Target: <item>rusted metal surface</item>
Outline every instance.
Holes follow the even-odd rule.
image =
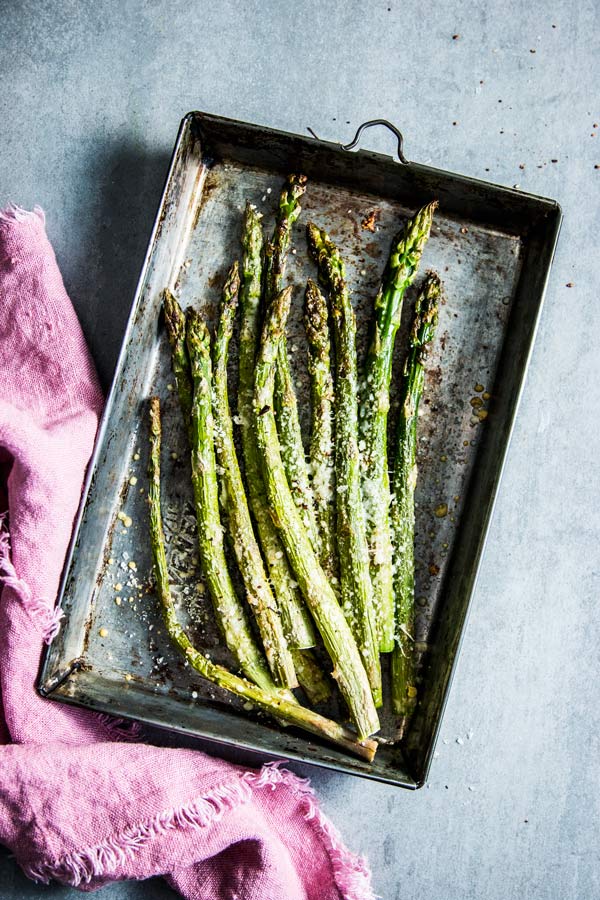
[[[184,119],[95,452],[87,495],[66,570],[61,602],[66,614],[65,627],[49,649],[41,681],[44,694],[274,755],[292,757],[414,788],[423,782],[431,759],[540,310],[561,219],[556,203],[411,163],[404,166],[370,152],[347,153],[337,146],[196,113]],[[310,178],[288,265],[288,280],[295,287],[289,341],[305,430],[308,426],[306,345],[301,318],[305,277],[315,274],[307,254],[304,227],[309,219],[326,228],[343,250],[359,326],[359,354],[364,354],[373,300],[391,241],[404,219],[424,202],[438,196],[440,205],[421,268],[439,271],[445,286],[437,337],[431,353],[420,422],[416,536],[417,643],[422,681],[420,706],[403,748],[393,744],[394,726],[384,709],[382,736],[386,739],[371,766],[248,711],[201,680],[173,650],[163,630],[156,598],[149,586],[150,560],[146,497],[146,400],[154,392],[162,398],[164,418],[164,510],[170,568],[182,616],[196,640],[218,661],[230,662],[216,632],[198,564],[187,450],[160,315],[160,294],[165,285],[173,288],[183,306],[200,307],[211,324],[227,268],[240,252],[241,211],[247,199],[256,204],[270,230],[283,175],[302,169]],[[396,377],[401,370],[406,320],[397,340]],[[84,662],[67,677],[57,678],[71,659]],[[232,349],[232,399],[235,395],[235,345]],[[414,289],[405,303],[405,319],[410,315]]]

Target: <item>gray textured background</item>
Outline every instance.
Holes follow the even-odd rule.
[[[108,2],[0,2],[0,203],[42,204],[68,289],[77,308],[105,386],[109,381],[180,118],[195,107],[296,132],[311,126],[322,137],[347,140],[361,120],[387,116],[404,128],[408,157],[553,197],[563,204],[565,221],[530,373],[430,784],[417,794],[315,771],[312,778],[326,809],[353,847],[370,855],[376,891],[387,900],[592,900],[600,895],[598,745],[599,587],[598,334],[600,323],[598,256],[600,177],[599,35],[597,2],[455,2],[304,0],[293,2]],[[74,890],[28,884],[9,858],[0,857],[0,898],[73,898]],[[172,897],[158,880],[150,885],[123,884],[103,889],[102,898]],[[392,138],[369,131],[365,144],[392,153]]]

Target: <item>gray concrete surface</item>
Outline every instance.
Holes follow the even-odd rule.
[[[598,333],[600,329],[598,254],[600,179],[599,31],[597,2],[556,0],[435,3],[413,0],[248,2],[22,2],[0,3],[0,200],[43,205],[64,276],[106,385],[110,377],[179,120],[194,107],[298,132],[310,125],[324,138],[347,139],[360,121],[376,116],[388,117],[404,128],[408,157],[557,198],[564,206],[565,221],[532,365],[430,784],[417,794],[318,772],[312,778],[324,805],[353,848],[369,855],[378,893],[387,900],[589,900],[600,896],[598,743],[599,589]],[[9,858],[0,860],[0,896],[5,900],[40,897],[72,898],[76,892],[54,886],[44,890],[26,882]],[[122,884],[102,890],[104,900],[173,896],[159,882],[148,885]],[[370,132],[366,144],[392,152],[391,138]]]

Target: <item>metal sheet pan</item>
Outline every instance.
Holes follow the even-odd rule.
[[[193,112],[183,120],[97,441],[72,545],[65,566],[60,601],[66,616],[63,629],[47,651],[40,680],[42,695],[225,743],[414,788],[426,779],[457,656],[534,337],[561,220],[558,203],[414,163],[403,166],[388,157],[365,151],[347,152],[338,145]],[[164,504],[170,564],[181,611],[196,638],[216,659],[228,662],[216,634],[198,566],[186,447],[159,313],[161,289],[170,285],[184,306],[195,304],[212,320],[227,267],[239,253],[241,209],[250,198],[271,222],[283,176],[301,170],[310,178],[289,267],[289,280],[297,287],[290,325],[292,356],[300,396],[306,396],[305,347],[301,324],[303,284],[312,270],[305,248],[304,223],[310,219],[327,228],[344,250],[359,326],[362,353],[373,299],[392,237],[404,217],[435,196],[441,203],[422,266],[439,271],[446,285],[437,338],[431,354],[420,427],[416,554],[417,640],[420,653],[421,694],[418,710],[404,744],[384,743],[372,764],[349,757],[323,743],[246,710],[201,680],[173,650],[163,630],[157,600],[149,587],[150,561],[145,488],[147,459],[146,400],[153,392],[162,396],[165,421]],[[484,387],[487,418],[479,419],[472,405],[476,385]],[[377,231],[363,230],[362,221],[375,210]],[[399,335],[396,365],[400,367],[405,326]],[[394,734],[384,712],[383,736]]]

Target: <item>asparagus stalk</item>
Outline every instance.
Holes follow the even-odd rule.
[[[314,549],[319,551],[319,535],[314,505],[313,492],[310,480],[299,420],[296,396],[290,370],[287,349],[286,347],[278,362],[276,377],[275,407],[277,415],[277,425],[280,438],[282,458],[293,499],[298,509]]]
[[[263,240],[260,214],[247,202],[243,222],[242,249],[241,323],[239,345],[239,368],[238,411],[241,422],[241,440],[250,508],[254,517],[272,585],[279,607],[289,645],[294,648],[309,648],[315,645],[315,635],[311,619],[294,580],[275,526],[270,516],[261,469],[261,461],[253,425],[254,368],[260,333],[259,310],[261,293],[262,253]]]
[[[285,691],[269,692],[231,673],[224,667],[213,663],[202,653],[196,649],[178,620],[175,607],[170,590],[162,522],[160,492],[160,456],[161,436],[160,405],[157,397],[150,400],[150,435],[149,496],[151,542],[157,590],[167,631],[172,640],[192,666],[203,678],[282,720],[299,727],[336,744],[345,750],[372,762],[378,745],[372,740],[359,740],[351,731],[328,719],[289,700]]]
[[[438,304],[441,291],[440,281],[436,273],[428,273],[417,299],[409,341],[409,351],[404,370],[395,454],[391,518],[394,552],[393,556],[395,597],[396,641],[392,657],[392,701],[394,712],[400,716],[400,737],[415,707],[417,695],[415,676],[413,643],[414,611],[414,525],[415,521],[414,496],[417,478],[416,456],[418,409],[424,383],[424,367],[427,354],[427,346],[433,339],[437,323]]]
[[[286,262],[286,258],[291,242],[292,227],[299,217],[301,210],[299,200],[305,192],[307,179],[303,174],[290,174],[287,179],[280,195],[277,219],[272,241],[265,247],[265,261],[264,282],[267,299],[273,300],[280,290]]]
[[[213,407],[215,423],[214,434],[218,461],[223,471],[220,497],[224,514],[227,520],[233,549],[244,584],[248,601],[256,619],[269,667],[277,684],[293,688],[298,686],[293,660],[284,633],[276,602],[264,568],[262,557],[255,537],[234,443],[233,428],[228,397],[227,368],[229,346],[234,326],[240,283],[238,262],[234,262],[224,286],[221,310],[216,337],[213,346]]]
[[[282,457],[292,496],[298,508],[315,550],[319,549],[319,536],[312,492],[299,418],[296,397],[290,365],[286,336],[284,333],[279,347],[275,380],[275,404]],[[292,227],[302,211],[299,202],[306,189],[306,176],[291,174],[286,181],[280,196],[278,214],[272,241],[267,244],[265,250],[265,271],[264,275],[265,307],[269,306],[282,288],[287,255],[291,242]]]
[[[365,738],[379,729],[379,723],[369,684],[356,643],[335,595],[314,551],[310,539],[291,494],[282,460],[273,407],[274,380],[279,340],[284,331],[290,303],[291,287],[277,295],[267,312],[255,369],[255,425],[259,449],[262,457],[266,489],[273,519],[276,523],[290,562],[334,666],[333,676],[338,683],[360,737]]]
[[[185,427],[189,432],[191,417],[193,390],[190,368],[190,363],[186,343],[185,316],[175,296],[166,288],[163,293],[163,307],[167,334],[171,350],[171,363],[176,382]]]
[[[312,485],[319,542],[319,557],[325,572],[333,583],[338,579],[335,540],[333,433],[332,407],[334,396],[333,380],[331,370],[327,302],[315,281],[308,279],[305,295],[305,328],[309,346],[308,367],[310,377],[312,422],[310,441],[310,459],[312,471]]]
[[[320,279],[329,292],[335,348],[335,454],[338,552],[339,552],[342,604],[360,650],[376,705],[382,705],[381,672],[365,525],[361,488],[361,463],[358,442],[357,369],[355,340],[356,322],[345,278],[345,267],[337,249],[327,234],[309,222],[307,230],[309,248],[317,264]]]
[[[205,324],[196,311],[191,309],[187,311],[186,338],[194,390],[192,403],[190,428],[192,480],[198,527],[199,548],[204,576],[208,584],[217,619],[227,646],[246,676],[268,692],[276,688],[264,658],[253,637],[245,611],[236,594],[227,565],[224,549],[223,530],[220,519],[214,441],[214,426],[211,406],[212,380],[209,334]]]
[[[391,536],[389,517],[390,491],[387,452],[387,426],[393,350],[397,330],[400,325],[404,293],[415,276],[424,247],[429,235],[434,211],[438,204],[434,201],[421,209],[406,225],[394,240],[380,289],[375,300],[374,326],[366,362],[362,408],[363,412],[361,435],[364,447],[363,458],[363,490],[375,607],[377,612],[379,644],[381,652],[391,652],[394,646],[394,609]]]

